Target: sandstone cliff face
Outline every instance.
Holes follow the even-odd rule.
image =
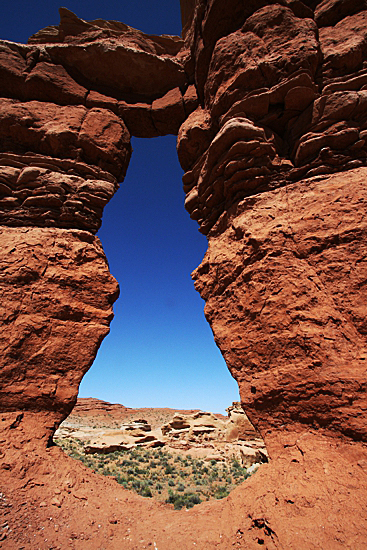
[[[365,310],[365,282],[367,273],[363,253],[366,230],[364,219],[366,204],[365,182],[367,169],[362,168],[320,179],[316,177],[242,201],[228,214],[221,231],[212,231],[205,259],[195,273],[196,284],[206,301],[206,314],[227,362],[240,385],[241,397],[251,417],[263,433],[289,428],[302,430],[302,424],[316,429],[326,428],[357,440],[366,440],[364,413],[367,398],[363,389],[366,369]]]
[[[178,155],[185,174],[183,178],[187,209],[208,239],[208,252],[193,276],[196,286],[206,302],[205,313],[229,368],[239,384],[242,403],[254,425],[264,437],[271,459],[265,482],[275,498],[258,496],[262,510],[277,534],[268,533],[258,541],[268,547],[303,548],[350,546],[345,520],[342,527],[333,515],[326,541],[306,538],[304,525],[292,539],[281,526],[281,501],[297,503],[300,515],[321,490],[335,464],[345,456],[365,456],[366,426],[366,335],[365,190],[367,146],[367,111],[365,101],[367,74],[365,36],[366,2],[318,1],[241,2],[198,1],[184,38],[191,52],[200,106],[183,122],[178,135]],[[321,526],[345,491],[336,479],[338,496],[323,495],[324,502],[318,510],[311,504],[313,522]],[[295,499],[284,497],[280,483],[281,471],[298,469],[299,493]],[[355,469],[350,471],[355,499],[354,515],[366,499],[366,486]],[[318,453],[324,469],[311,472]],[[364,547],[364,536],[355,535],[356,547]],[[333,530],[344,533],[340,540]]]
[[[101,341],[108,332],[108,327],[112,317],[112,305],[118,295],[118,285],[109,272],[105,256],[98,238],[84,231],[46,228],[19,228],[2,227],[0,231],[2,272],[1,279],[2,294],[1,313],[3,324],[0,341],[2,359],[4,366],[0,373],[0,397],[2,410],[49,411],[51,417],[57,421],[71,410],[81,378],[91,365]]]
[[[233,375],[239,382],[242,400],[254,423],[265,435],[286,429],[323,428],[361,440],[366,440],[364,379],[365,367],[365,290],[366,266],[364,261],[365,231],[364,223],[367,144],[367,113],[365,101],[367,78],[364,38],[365,4],[333,2],[279,2],[247,3],[245,8],[232,1],[234,18],[227,18],[225,7],[215,0],[207,3],[197,2],[191,29],[187,31],[186,42],[195,60],[195,79],[201,104],[181,126],[178,138],[178,154],[185,173],[186,208],[208,236],[209,246],[204,261],[194,273],[195,284],[206,302],[205,312],[217,342]]]
[[[267,462],[267,452],[263,441],[249,421],[240,403],[234,403],[227,409],[228,417],[207,412],[149,408],[133,409],[91,398],[79,398],[72,412],[55,433],[55,440],[71,439],[83,443],[84,454],[97,453],[101,454],[146,448],[163,448],[167,452],[202,459],[207,461],[232,462],[234,458],[244,467],[255,470],[260,463]]]
[[[97,546],[135,547],[140,539],[123,536],[129,525],[160,548],[222,547],[265,548],[366,548],[366,344],[365,179],[367,175],[367,6],[365,0],[250,0],[245,3],[234,0],[186,0],[182,2],[185,38],[148,36],[120,23],[99,21],[85,22],[62,8],[60,26],[47,28],[33,36],[28,45],[0,42],[0,190],[3,285],[2,382],[2,471],[3,485],[20,508],[18,492],[32,487],[36,508],[41,499],[51,503],[55,482],[74,514],[73,488],[89,480],[82,497],[92,503],[83,519],[78,508],[77,529],[88,529],[90,517],[109,519],[95,495],[109,484],[91,480],[81,468],[70,482],[73,465],[45,443],[75,401],[79,382],[107,331],[117,290],[96,237],[103,209],[125,174],[131,151],[129,135],[149,137],[178,132],[178,156],[185,173],[183,179],[187,209],[208,239],[208,253],[194,274],[195,285],[206,301],[205,311],[216,340],[240,388],[241,400],[250,418],[267,443],[271,461],[229,500],[174,518],[165,510],[156,511],[160,522],[175,527],[168,532],[158,528],[151,511],[141,523],[143,504],[133,498],[117,512],[116,501],[124,492],[109,488],[121,525],[121,532],[95,531]],[[32,539],[32,547],[42,547],[45,535],[66,545],[50,527]],[[136,513],[139,521],[125,519]]]
[[[178,154],[185,171],[184,183],[187,194],[186,204],[192,218],[198,221],[203,232],[207,233],[230,206],[241,198],[316,175],[331,173],[364,165],[366,157],[366,98],[367,70],[364,51],[365,29],[363,22],[366,15],[364,4],[354,8],[359,12],[344,18],[340,13],[340,2],[321,2],[314,13],[301,2],[279,2],[247,3],[247,8],[236,7],[234,18],[228,19],[220,2],[197,3],[193,27],[185,39],[196,62],[196,82],[201,105],[182,126],[179,133]],[[326,12],[333,22],[338,21],[335,27],[325,26]],[[323,23],[319,30],[317,23],[320,19]]]
[[[194,89],[189,87],[184,69],[185,54],[180,54],[182,40],[178,37],[148,36],[121,23],[100,21],[86,22],[62,8],[60,26],[41,30],[25,45],[2,41],[0,45],[0,220],[2,248],[2,316],[5,328],[2,333],[1,407],[3,411],[42,415],[39,428],[47,439],[55,427],[70,411],[76,399],[80,380],[90,366],[112,318],[112,305],[118,295],[118,285],[109,273],[106,259],[98,239],[93,236],[100,227],[103,209],[123,181],[131,154],[130,134],[149,137],[178,131],[179,126],[197,103]]]

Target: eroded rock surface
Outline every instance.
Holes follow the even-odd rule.
[[[1,384],[0,396],[2,411],[48,411],[51,418],[57,421],[72,410],[81,379],[92,363],[99,345],[106,334],[113,315],[112,305],[118,294],[118,285],[109,272],[105,256],[98,238],[84,231],[46,228],[19,228],[2,227],[0,231],[1,251],[1,288],[2,292],[1,311],[3,326],[1,333],[1,355],[4,367],[0,370]]]
[[[182,124],[178,139],[178,154],[185,171],[186,208],[208,236],[209,248],[203,262],[194,274],[196,287],[206,301],[205,310],[217,343],[241,389],[241,397],[252,420],[263,434],[285,429],[324,428],[365,442],[364,412],[366,404],[363,379],[365,371],[365,267],[364,259],[365,236],[364,219],[366,204],[364,187],[367,151],[366,139],[367,113],[364,97],[367,77],[362,22],[366,14],[364,2],[347,10],[339,1],[318,3],[315,15],[301,2],[250,4],[230,21],[225,18],[218,1],[207,4],[197,2],[193,25],[197,33],[188,32],[186,39],[196,60],[196,70],[207,75],[204,82],[195,77],[202,105]],[[211,13],[224,24],[221,30],[211,22]]]
[[[183,181],[187,195],[186,206],[192,218],[198,221],[206,235],[229,207],[244,197],[285,185],[306,177],[336,172],[364,165],[367,153],[365,136],[366,124],[365,89],[367,81],[367,68],[365,58],[365,5],[352,6],[345,16],[346,2],[320,2],[314,14],[303,2],[251,2],[243,9],[234,1],[234,18],[227,19],[218,1],[197,2],[193,25],[185,39],[196,61],[196,83],[201,105],[180,128],[177,154],[186,173]],[[325,27],[326,12],[331,21]],[[220,20],[220,25],[214,23],[214,18]],[[335,19],[339,22],[332,28]]]
[[[71,415],[63,422],[55,434],[56,439],[76,439],[83,442],[85,454],[130,450],[139,447],[164,447],[169,451],[207,460],[230,461],[234,458],[246,468],[267,462],[267,452],[262,438],[249,421],[240,403],[234,403],[227,410],[229,416],[200,411],[178,411],[167,409],[131,409],[118,404],[112,404],[96,399],[79,399]]]
[[[98,21],[87,23],[65,9],[60,9],[60,26],[39,31],[26,45],[4,41],[0,43],[0,217],[2,247],[3,333],[2,410],[38,414],[52,412],[47,421],[40,421],[40,431],[44,422],[45,438],[70,411],[75,402],[81,378],[90,366],[112,318],[112,305],[118,295],[118,286],[110,274],[100,243],[94,235],[100,227],[103,209],[123,181],[131,154],[130,133],[148,137],[177,131],[189,111],[196,107],[197,100],[184,72],[185,54],[180,54],[182,40],[178,37],[146,35],[121,23]]]
[[[11,521],[13,532],[2,535],[6,548],[20,547],[42,548],[46,541],[60,547],[90,548],[89,532],[93,530],[93,545],[103,547],[214,548],[359,548],[366,548],[367,501],[366,466],[366,233],[365,228],[367,160],[367,6],[365,0],[248,0],[182,0],[183,37],[151,37],[117,22],[84,21],[62,8],[60,26],[43,29],[26,45],[0,42],[0,197],[3,246],[3,380],[7,390],[2,399],[1,508]],[[206,303],[205,311],[216,341],[240,387],[241,400],[252,423],[265,439],[271,461],[224,502],[212,503],[179,515],[136,497],[89,473],[46,443],[75,400],[78,384],[107,330],[117,286],[109,274],[98,240],[93,236],[99,227],[102,211],[125,174],[131,150],[129,135],[148,137],[177,132],[187,210],[208,238],[208,252],[193,278]],[[101,509],[101,491],[112,499]],[[26,495],[31,505],[26,514],[23,507]],[[37,521],[32,534],[24,527]]]

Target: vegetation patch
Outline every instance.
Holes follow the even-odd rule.
[[[144,497],[154,498],[174,505],[174,509],[188,508],[207,500],[224,498],[238,485],[249,477],[247,470],[241,467],[237,460],[233,459],[227,462],[208,461],[194,458],[189,455],[173,453],[163,449],[152,449],[141,447],[137,447],[131,450],[117,451],[106,454],[84,454],[84,444],[80,439],[68,438],[66,439],[55,439],[55,443],[61,447],[68,455],[82,462],[97,473],[112,477],[125,488],[133,491]]]

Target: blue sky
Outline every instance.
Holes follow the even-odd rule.
[[[230,375],[203,314],[204,303],[194,288],[190,274],[199,264],[206,251],[206,238],[198,232],[198,227],[183,208],[182,171],[177,160],[175,135],[151,139],[132,139],[134,150],[126,178],[116,195],[105,209],[102,227],[98,234],[103,244],[113,274],[120,283],[121,295],[114,307],[115,316],[110,333],[103,342],[94,364],[81,383],[79,395],[83,397],[94,397],[134,407],[198,408],[222,413],[231,402],[239,399],[237,385]],[[151,34],[181,34],[179,0],[136,0],[132,2],[106,0],[102,3],[90,1],[69,1],[65,6],[84,19],[115,19]],[[22,42],[39,29],[59,22],[58,3],[51,0],[34,3],[17,1],[3,5],[0,23],[0,38]]]

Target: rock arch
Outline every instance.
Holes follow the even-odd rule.
[[[83,20],[62,8],[60,26],[43,29],[25,45],[2,41],[0,53],[0,167],[2,268],[1,403],[2,436],[1,477],[5,489],[3,505],[24,491],[35,503],[33,516],[42,515],[43,501],[57,510],[68,510],[70,524],[88,526],[74,502],[89,502],[89,517],[103,516],[103,529],[95,533],[97,547],[119,548],[122,540],[132,549],[142,540],[162,548],[222,547],[313,548],[365,547],[366,471],[366,385],[365,228],[367,133],[366,5],[362,2],[290,0],[248,2],[200,0],[183,4],[184,38],[148,36],[121,23]],[[105,203],[111,198],[126,171],[131,152],[130,135],[150,137],[178,132],[178,155],[185,172],[183,179],[187,210],[208,237],[208,252],[193,278],[206,303],[205,313],[228,365],[239,384],[241,398],[254,425],[261,431],[273,460],[225,501],[176,515],[94,477],[47,445],[54,429],[70,411],[77,396],[78,385],[108,329],[119,287],[108,271],[108,266],[96,234]],[[106,490],[110,499],[101,512],[95,492]],[[48,526],[42,535],[56,543],[61,535]],[[35,532],[31,547],[40,546],[41,533]],[[78,549],[90,544],[78,532]],[[14,525],[22,525],[16,514],[9,514]],[[126,535],[127,524],[133,526],[134,535]],[[119,497],[124,502],[118,510],[114,504]]]

